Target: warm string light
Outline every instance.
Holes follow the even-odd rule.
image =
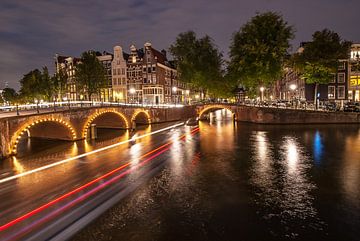
[[[134,121],[137,115],[141,113],[144,113],[146,115],[148,122],[148,124],[151,124],[151,118],[149,113],[147,112],[149,111],[143,110],[137,110],[137,112],[136,110],[132,116],[131,121]]]
[[[206,107],[202,110],[200,112],[198,116],[199,116],[199,119],[202,115],[202,114],[211,109],[226,109],[233,113],[233,111],[228,106],[220,105],[212,105],[208,107]]]
[[[21,138],[25,132],[29,131],[31,127],[35,126],[37,124],[44,122],[56,122],[61,124],[67,127],[70,131],[72,135],[72,139],[75,140],[76,140],[76,133],[73,127],[68,123],[61,119],[55,118],[43,118],[45,119],[41,119],[31,122],[30,124],[26,125],[26,127],[21,129],[21,131],[16,132],[19,133],[14,141],[11,146],[11,152],[12,154],[16,154],[17,150],[17,146]]]
[[[82,135],[86,140],[87,136],[87,131],[93,121],[98,117],[103,114],[108,113],[112,113],[116,114],[122,118],[124,120],[126,129],[130,128],[129,127],[128,121],[125,115],[122,113],[112,109],[110,110],[105,110],[98,112],[97,112],[88,119],[83,129],[83,131]]]

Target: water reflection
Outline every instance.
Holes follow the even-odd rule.
[[[313,153],[315,164],[319,165],[322,157],[323,147],[321,136],[319,131],[316,131],[314,138],[314,146],[313,144],[314,153]]]

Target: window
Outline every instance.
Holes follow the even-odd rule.
[[[345,74],[343,73],[339,73],[338,76],[338,83],[345,83]]]
[[[336,81],[336,74],[333,74],[333,78],[331,79],[330,83],[335,83]]]
[[[348,91],[348,99],[351,100],[353,99],[353,91]]]
[[[122,75],[125,75],[125,68],[122,68]]]
[[[338,66],[338,69],[341,70],[345,70],[345,62],[340,62]]]
[[[335,99],[335,86],[328,86],[328,99]]]
[[[345,86],[338,86],[338,99],[345,99]]]

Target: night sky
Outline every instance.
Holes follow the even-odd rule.
[[[112,51],[112,46],[120,44],[128,52],[129,45],[133,43],[140,48],[146,41],[150,41],[156,49],[167,49],[174,40],[179,32],[193,30],[200,35],[207,34],[211,36],[224,55],[227,56],[229,43],[233,32],[236,31],[256,13],[269,10],[281,13],[288,22],[296,28],[296,37],[293,43],[295,49],[301,41],[306,41],[310,39],[313,32],[327,27],[337,32],[345,39],[355,42],[360,42],[360,0],[211,0],[153,0],[149,1],[141,0],[45,0],[0,0],[0,88],[4,88],[4,82],[8,80],[10,87],[19,88],[18,80],[28,71],[47,65],[52,73],[54,69],[53,58],[55,53],[66,55],[78,56],[86,50]]]

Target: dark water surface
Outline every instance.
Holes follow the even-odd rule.
[[[234,124],[225,118],[224,112],[218,111],[213,121],[200,123],[200,133],[186,143],[186,148],[173,150],[166,167],[137,190],[75,236],[72,240],[254,240],[360,240],[360,130],[358,126],[343,125],[301,126],[269,126],[246,124]]]

